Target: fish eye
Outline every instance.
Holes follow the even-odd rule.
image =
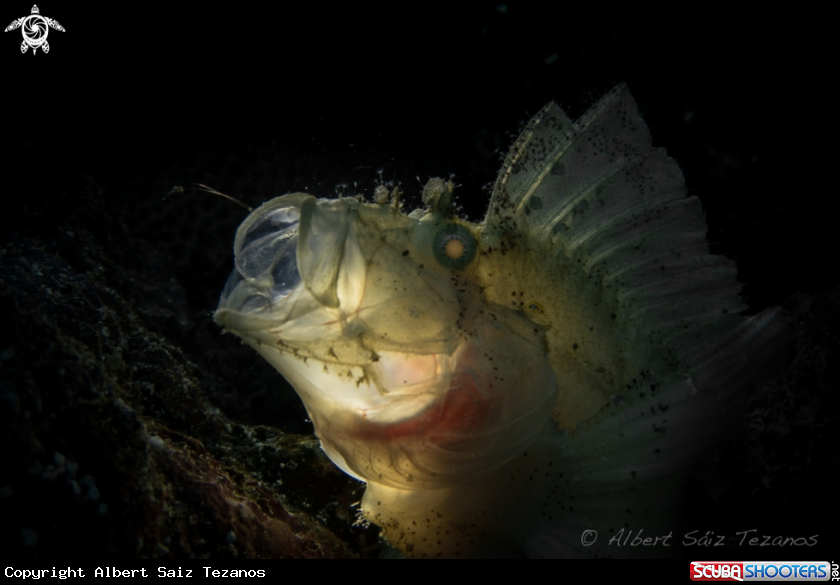
[[[449,269],[459,270],[465,268],[474,258],[477,247],[477,241],[468,228],[456,223],[449,223],[441,228],[436,235],[433,242],[433,253],[439,264]]]

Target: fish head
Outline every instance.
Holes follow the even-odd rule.
[[[700,199],[688,195],[680,168],[662,149],[652,147],[651,136],[626,85],[618,85],[574,123],[554,102],[539,111],[512,145],[493,187],[485,219],[477,225],[454,216],[451,184],[435,178],[422,190],[425,208],[403,215],[384,186],[377,187],[374,204],[293,194],[271,200],[253,212],[239,228],[235,242],[235,266],[214,319],[251,345],[284,375],[303,400],[325,452],[343,471],[368,482],[360,509],[402,554],[420,558],[522,554],[533,556],[637,556],[644,550],[615,547],[613,537],[585,543],[586,535],[632,531],[665,536],[678,525],[684,487],[695,462],[730,430],[751,388],[786,350],[792,328],[777,307],[746,317],[733,261],[710,254]]]
[[[487,300],[482,283],[481,227],[451,216],[440,202],[441,189],[429,208],[406,215],[393,205],[363,203],[351,198],[323,199],[300,193],[275,198],[253,211],[238,229],[234,245],[235,267],[223,291],[214,320],[252,346],[285,376],[303,400],[325,452],[342,470],[362,480],[407,490],[449,487],[470,480],[500,467],[521,453],[546,426],[558,397],[557,381],[547,355],[545,327],[528,319],[522,312]]]

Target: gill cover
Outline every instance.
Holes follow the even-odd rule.
[[[328,200],[297,193],[273,199],[251,213],[238,230],[235,243],[236,267],[225,288],[215,320],[251,344],[288,379],[302,398],[326,453],[344,470],[361,479],[403,489],[439,488],[458,484],[496,469],[522,452],[549,419],[557,394],[555,378],[545,352],[544,329],[508,307],[484,303],[471,271],[477,241],[470,228],[431,212],[421,219],[407,217],[384,206],[360,203],[351,199]],[[441,260],[439,246],[447,237],[457,237],[464,247],[457,259]]]

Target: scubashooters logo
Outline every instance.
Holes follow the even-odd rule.
[[[31,47],[34,55],[40,47],[44,53],[49,53],[50,47],[47,41],[49,27],[65,33],[65,30],[57,21],[40,15],[40,11],[37,5],[33,5],[30,15],[13,21],[10,25],[5,28],[4,33],[21,28],[23,37],[23,41],[20,47],[21,52],[24,53]]]
[[[737,561],[729,562],[695,561],[690,564],[690,580],[695,581],[777,581],[792,582],[815,581],[830,581],[831,567],[828,562],[806,562],[802,561],[780,562],[761,561],[757,562]]]

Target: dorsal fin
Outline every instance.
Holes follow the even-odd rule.
[[[545,243],[550,242],[555,251],[579,263],[588,274],[599,277],[604,287],[613,290],[624,319],[645,324],[656,338],[674,350],[681,362],[693,370],[720,350],[720,342],[744,321],[738,314],[746,308],[740,299],[735,264],[722,256],[711,255],[705,240],[706,226],[699,199],[687,196],[683,176],[675,161],[660,148],[652,148],[650,134],[627,87],[623,83],[612,90],[574,124],[554,102],[547,105],[532,120],[515,143],[496,181],[486,222],[488,229],[504,234],[516,234]]]

